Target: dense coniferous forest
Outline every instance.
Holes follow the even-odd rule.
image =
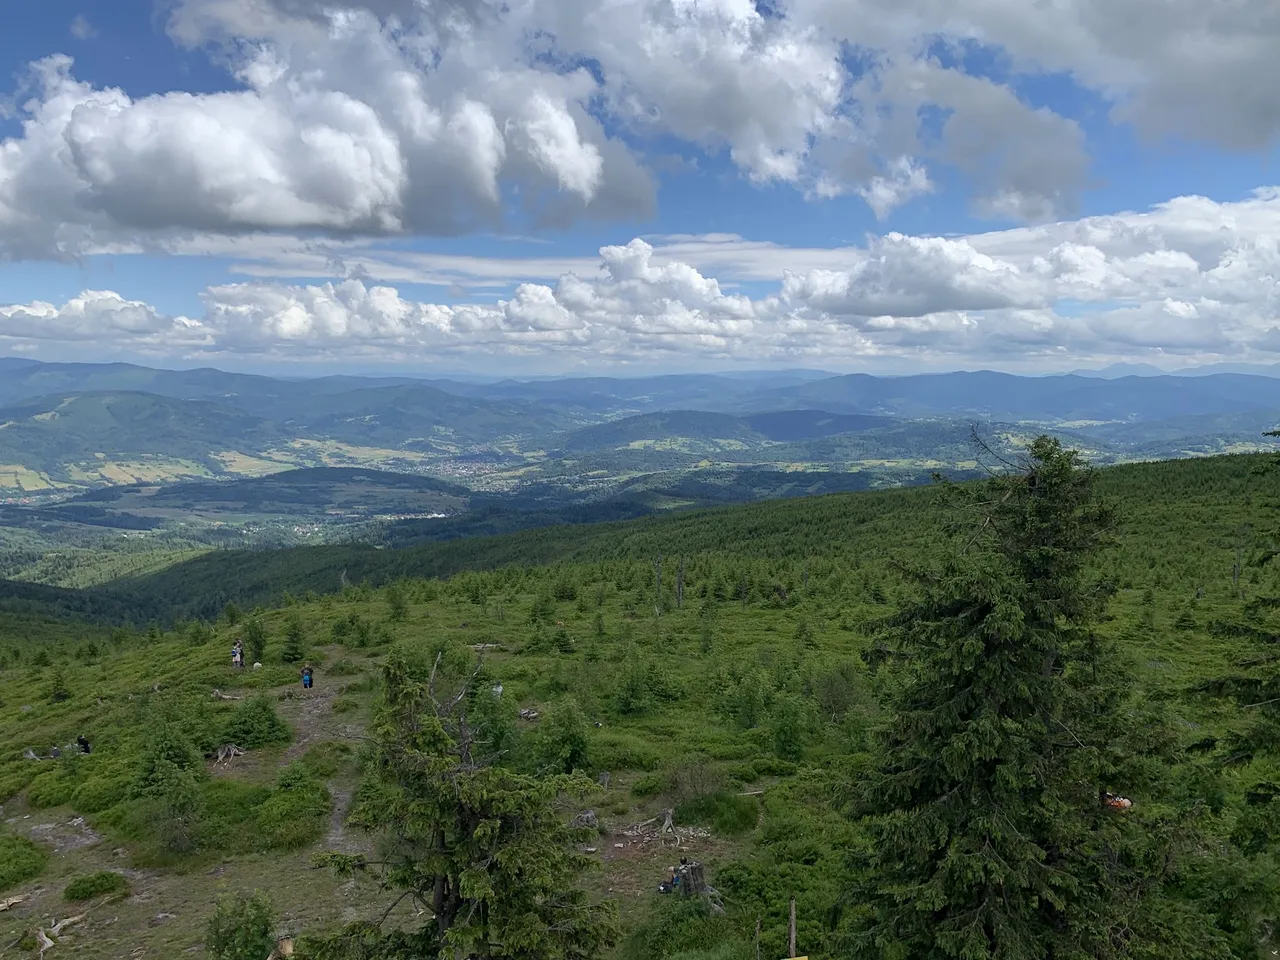
[[[35,955],[44,937],[89,959],[202,950],[217,958],[266,957],[281,935],[312,958],[440,956],[732,960],[786,955],[793,898],[797,952],[814,958],[1265,957],[1280,947],[1273,934],[1280,827],[1274,564],[1280,477],[1264,455],[1126,465],[1093,472],[1048,440],[1014,463],[988,457],[989,477],[962,484],[822,496],[386,549],[346,546],[210,553],[82,591],[4,582],[0,591],[0,791],[6,814],[0,882],[0,948]],[[233,643],[246,649],[246,666],[231,666]]]

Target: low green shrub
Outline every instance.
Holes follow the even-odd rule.
[[[272,953],[276,945],[274,934],[275,918],[271,902],[256,890],[252,895],[241,893],[234,896],[221,898],[208,922],[205,935],[205,949],[214,960],[260,960]]]
[[[336,714],[341,714],[353,712],[359,708],[359,702],[352,697],[342,696],[334,699],[331,704],[331,711]]]
[[[331,807],[331,797],[305,764],[297,763],[288,766],[281,773],[270,795],[257,811],[257,829],[262,846],[274,849],[295,849],[305,846],[319,838],[326,828]]]
[[[262,696],[257,696],[242,703],[232,716],[224,730],[224,741],[248,749],[288,743],[293,735],[289,726],[276,712],[270,700]]]
[[[739,836],[755,828],[758,821],[758,805],[754,798],[738,796],[724,791],[700,797],[679,805],[675,810],[676,821],[686,824],[698,824],[708,827],[715,833],[722,836]]]
[[[33,779],[27,789],[27,800],[34,809],[43,809],[64,805],[70,802],[75,788],[74,782],[68,778],[57,763],[51,768]]]
[[[29,763],[25,768],[12,769],[0,774],[0,803],[6,802],[19,793],[31,782],[34,764]]]
[[[659,749],[638,735],[608,731],[598,731],[592,739],[591,748],[594,768],[611,771],[634,770],[648,771],[657,769],[663,759]]]
[[[310,769],[314,776],[322,779],[334,776],[345,762],[352,757],[354,752],[349,744],[339,742],[327,741],[316,745],[308,749],[302,758],[302,762]]]
[[[711,951],[733,942],[735,930],[727,917],[715,916],[703,898],[663,897],[653,901],[647,922],[637,926],[621,946],[620,954],[623,960],[671,960],[678,955],[700,957],[699,951]]]
[[[779,758],[766,756],[757,758],[751,762],[751,767],[758,776],[789,776],[795,774],[798,768],[796,763]]]
[[[64,890],[64,899],[73,902],[86,901],[103,895],[128,895],[130,888],[128,881],[123,875],[109,870],[78,877],[69,883]]]
[[[262,848],[256,827],[259,808],[270,798],[271,790],[267,786],[248,783],[230,778],[215,778],[205,784],[202,793],[199,828],[200,846],[204,849],[231,852],[248,852]]]
[[[107,810],[127,798],[131,787],[131,778],[126,774],[118,772],[90,777],[76,787],[71,796],[71,804],[77,812],[87,814],[95,814]]]
[[[20,837],[9,834],[0,834],[0,891],[4,891],[32,879],[40,874],[49,860],[49,854],[45,848],[24,837]]]
[[[344,684],[339,689],[339,694],[365,693],[377,691],[380,682],[378,677],[372,674],[364,674],[357,679]]]
[[[333,664],[325,670],[326,675],[335,677],[350,676],[357,676],[364,672],[361,667],[348,658],[343,657],[339,659]]]
[[[638,798],[646,798],[656,796],[662,793],[666,785],[666,779],[661,773],[650,772],[642,775],[635,780],[631,787],[631,794]]]

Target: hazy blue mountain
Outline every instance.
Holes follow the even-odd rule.
[[[1151,364],[1139,363],[1116,363],[1097,369],[1083,369],[1072,371],[1067,375],[1108,379],[1130,376],[1150,377],[1168,375],[1164,370]]]
[[[1078,376],[1024,377],[988,371],[922,375],[889,379],[856,374],[773,391],[752,400],[753,407],[760,411],[785,407],[815,407],[836,412],[864,413],[905,418],[974,416],[992,420],[1054,422],[1098,420],[1151,420],[1182,416],[1231,413],[1280,407],[1280,381],[1271,378],[1236,374],[1219,374],[1196,378],[1174,377],[1123,377],[1112,380]]]
[[[1221,373],[1230,373],[1261,376],[1275,378],[1280,377],[1280,364],[1218,363],[1213,364],[1190,367],[1172,372],[1176,376],[1209,376]]]

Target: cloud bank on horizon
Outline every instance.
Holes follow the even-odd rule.
[[[149,289],[97,289],[0,306],[0,350],[54,358],[84,344],[146,356],[484,363],[503,358],[543,373],[591,362],[645,365],[733,362],[858,367],[893,362],[1038,368],[1127,359],[1280,361],[1280,189],[1244,183],[1235,197],[1174,196],[1155,206],[1079,216],[1098,179],[1132,177],[1113,156],[1120,141],[1195,143],[1208,156],[1273,155],[1280,130],[1280,12],[1267,0],[1237,0],[1228,7],[1185,0],[1066,0],[1042,5],[992,0],[167,0],[158,23],[175,49],[198,52],[223,71],[220,89],[130,89],[85,79],[64,52],[11,65],[23,75],[0,149],[0,260],[13,264],[202,258],[244,278],[197,288],[199,309],[164,312]],[[675,154],[684,167],[705,167],[698,187],[709,210],[727,177],[772,197],[783,190],[808,206],[861,203],[870,237],[859,245],[794,244],[727,233],[670,235],[664,165]],[[444,239],[489,236],[512,228],[554,240],[555,253],[528,259],[439,251]],[[104,27],[69,9],[66,48],[103,43]],[[928,204],[928,229],[902,232],[894,222]],[[586,245],[581,238],[604,228],[617,242]],[[445,287],[451,298],[414,294],[419,285]]]

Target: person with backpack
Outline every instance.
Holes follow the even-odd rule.
[[[313,684],[313,670],[310,664],[308,663],[303,666],[301,673],[302,683],[304,689],[311,689]]]
[[[77,737],[76,742],[80,748],[82,753],[86,755],[91,754],[91,747],[89,742],[85,736],[82,734]]]

